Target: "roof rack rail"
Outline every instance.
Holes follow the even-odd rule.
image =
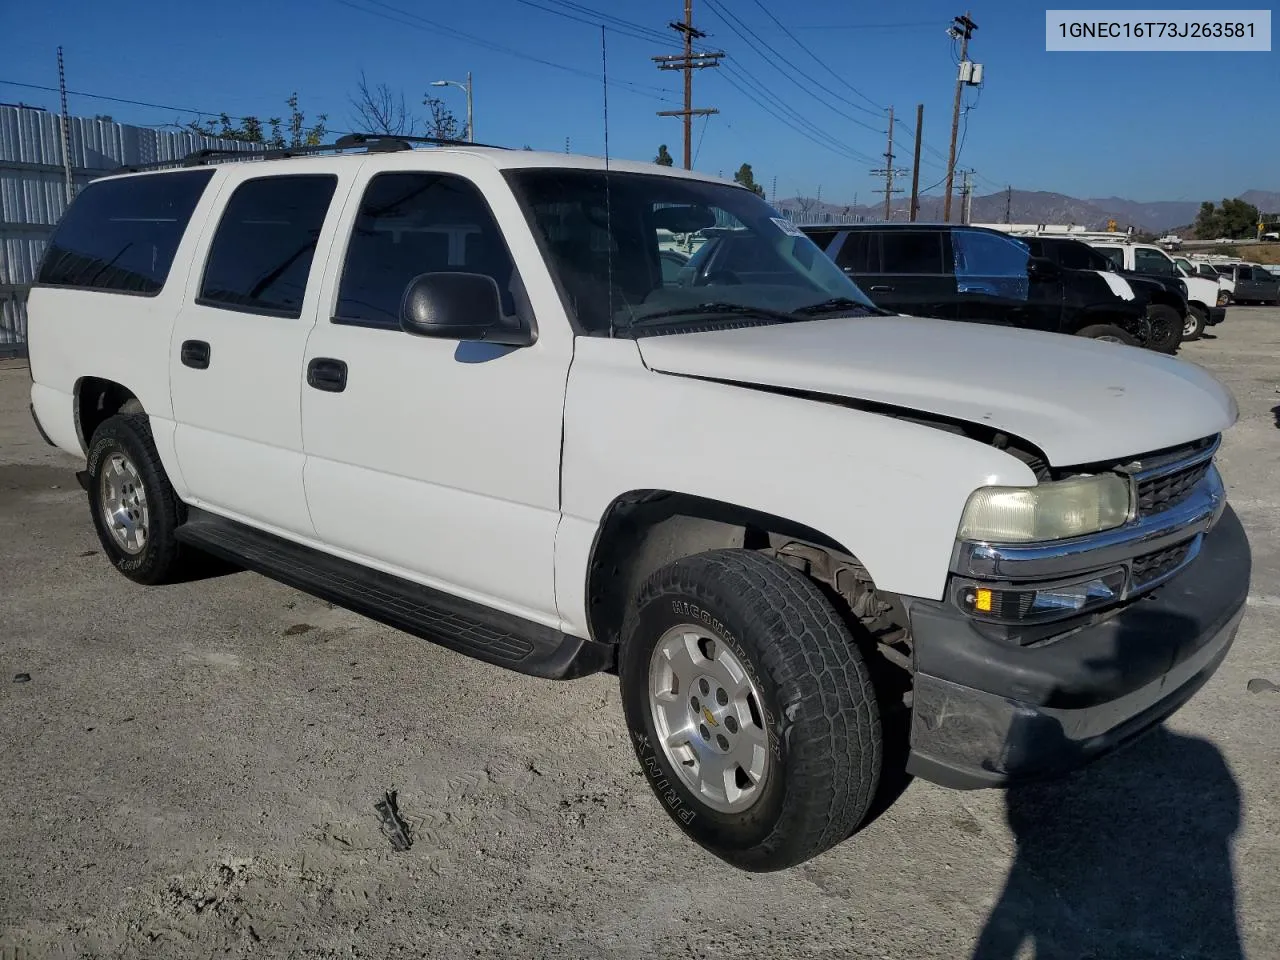
[[[183,158],[142,164],[126,165],[116,168],[115,173],[140,172],[175,167],[192,167],[227,161],[286,159],[338,151],[361,149],[366,153],[381,153],[411,150],[415,144],[428,144],[436,146],[481,147],[496,149],[510,149],[498,145],[484,144],[450,138],[354,132],[344,135],[332,143],[279,148],[245,149],[205,148],[191,152]]]

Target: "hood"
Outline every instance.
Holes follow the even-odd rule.
[[[1236,402],[1227,388],[1199,366],[1148,350],[1070,336],[979,324],[897,316],[893,317],[842,318],[640,338],[637,342],[645,363],[652,371],[824,394],[924,412],[993,428],[1035,444],[1056,467],[1130,457],[1187,442],[1226,430],[1238,417]]]

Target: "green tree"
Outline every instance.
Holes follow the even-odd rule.
[[[763,198],[765,194],[764,188],[755,182],[751,165],[747,163],[743,163],[739,169],[734,175],[734,180],[738,183],[751,190],[759,196]]]
[[[673,167],[674,163],[673,158],[669,152],[666,144],[661,144],[658,149],[658,153],[653,162],[658,165],[669,167]]]
[[[1239,199],[1224,199],[1217,207],[1211,202],[1203,202],[1194,224],[1195,235],[1201,239],[1212,239],[1220,237],[1239,238],[1254,237],[1259,219],[1258,207]]]
[[[323,142],[327,131],[327,114],[318,114],[314,123],[308,124],[305,113],[300,109],[298,96],[295,92],[286,101],[290,111],[288,121],[278,117],[269,118],[265,125],[256,115],[236,118],[239,122],[234,124],[229,114],[223,113],[215,120],[190,122],[187,126],[188,131],[208,137],[263,144],[279,149],[318,145]]]

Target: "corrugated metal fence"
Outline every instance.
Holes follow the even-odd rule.
[[[26,298],[48,239],[66,207],[61,124],[58,114],[32,108],[0,106],[0,356],[25,354],[26,328]],[[181,131],[165,131],[75,116],[68,119],[73,182],[77,191],[90,181],[124,166],[180,159],[199,149],[251,149],[246,143],[209,138]]]

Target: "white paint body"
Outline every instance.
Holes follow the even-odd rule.
[[[1174,272],[1187,286],[1187,299],[1189,303],[1207,309],[1217,306],[1220,283],[1205,277],[1186,276],[1174,266]],[[1100,250],[1122,250],[1124,269],[1132,271],[1136,270],[1135,250],[1139,248],[1156,251],[1172,263],[1172,258],[1158,247],[1151,245],[1095,242],[1090,245]]]
[[[864,401],[971,421],[1037,444],[1058,467],[1138,454],[1221,431],[1237,417],[1231,394],[1199,367],[1151,352],[1065,336],[916,318],[836,319],[634,340],[576,336],[539,249],[502,171],[516,166],[601,168],[595,158],[461,148],[221,165],[198,205],[163,291],[152,297],[37,287],[29,299],[33,406],[57,446],[80,455],[74,410],[77,381],[86,375],[110,379],[132,390],[149,414],[163,465],[184,501],[351,560],[581,636],[588,635],[587,571],[596,534],[614,501],[634,490],[669,490],[781,516],[819,531],[861,558],[881,590],[941,598],[963,504],[978,486],[1035,483],[1026,464],[993,446],[843,402]],[[388,170],[440,171],[468,178],[481,190],[499,223],[536,317],[537,342],[519,349],[415,337],[400,331],[331,324],[345,250],[368,178]],[[203,265],[223,205],[241,180],[280,172],[332,172],[340,179],[317,245],[301,317],[294,319],[234,312],[195,304]],[[330,394],[307,387],[305,369],[312,357],[339,357],[349,365],[347,390]],[[189,338],[211,343],[210,369],[192,370],[179,363],[180,344]],[[613,168],[689,178],[698,175],[642,164],[614,164]],[[788,395],[762,386],[826,397]]]

